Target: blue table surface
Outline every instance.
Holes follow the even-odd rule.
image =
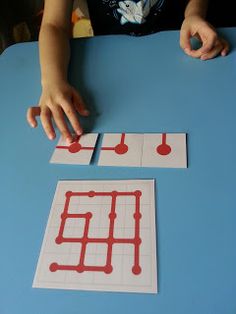
[[[179,49],[179,34],[176,30],[138,38],[123,36],[110,36],[72,41],[72,57],[70,69],[70,80],[80,90],[93,112],[91,118],[83,121],[86,130],[102,133],[107,132],[186,132],[188,136],[188,169],[177,169],[98,167],[95,162],[89,166],[51,165],[49,160],[56,144],[47,140],[41,128],[32,129],[25,123],[25,114],[28,106],[36,104],[41,92],[37,43],[18,44],[9,48],[0,56],[0,118],[1,150],[0,159],[1,189],[1,203],[0,236],[1,246],[0,269],[0,314],[55,314],[129,313],[188,314],[236,314],[236,191],[235,186],[236,168],[235,164],[236,148],[235,142],[236,134],[236,27],[220,30],[231,42],[231,53],[226,57],[219,57],[206,62],[190,58]],[[73,291],[64,290],[32,289],[32,283],[51,204],[58,179],[135,179],[155,177],[157,194],[156,216],[157,220],[158,276],[159,294],[147,294]]]

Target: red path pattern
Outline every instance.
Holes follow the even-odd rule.
[[[81,136],[77,136],[73,142],[68,146],[56,146],[56,148],[61,149],[66,149],[71,153],[76,153],[80,151],[81,150],[94,150],[94,147],[87,147],[83,146],[79,143],[80,137]],[[116,146],[112,147],[101,147],[101,150],[114,150],[117,154],[121,155],[127,153],[129,148],[127,144],[125,144],[125,133],[123,133],[122,132],[120,141]],[[162,133],[162,142],[161,144],[157,146],[156,151],[158,154],[163,155],[167,155],[171,153],[171,148],[166,142],[166,137],[167,137],[166,133]]]
[[[116,153],[120,155],[128,152],[128,146],[129,145],[125,144],[125,133],[122,133],[120,143],[113,147],[102,147],[101,150],[114,150],[115,152]],[[157,146],[156,151],[158,154],[163,155],[167,155],[171,153],[171,148],[166,142],[166,137],[167,137],[166,133],[163,133],[162,136],[162,142],[161,144]]]
[[[114,153],[120,154],[118,155],[124,154],[128,152],[128,147],[125,143],[125,133],[122,133],[121,135],[121,139],[119,144],[118,144],[114,147],[102,147],[101,150],[113,150],[116,152]]]
[[[140,190],[138,190],[131,192],[119,192],[115,191],[109,192],[97,192],[93,191],[85,192],[73,192],[69,191],[65,193],[66,199],[63,213],[61,215],[61,222],[58,235],[54,241],[59,245],[63,243],[81,243],[81,248],[78,265],[60,265],[56,262],[51,264],[49,268],[51,272],[62,270],[76,271],[80,273],[87,271],[100,271],[109,274],[113,271],[112,260],[112,255],[113,245],[118,243],[129,244],[134,244],[134,260],[132,270],[133,274],[138,275],[140,274],[142,270],[140,264],[140,247],[141,243],[140,232],[140,220],[142,216],[140,212],[140,199],[142,194]],[[107,238],[89,238],[89,229],[90,221],[94,215],[90,212],[78,214],[69,213],[69,205],[72,197],[88,197],[92,198],[98,196],[106,196],[111,197],[111,208],[108,216],[109,222],[109,233]],[[118,197],[125,197],[128,196],[133,196],[135,199],[135,208],[133,216],[135,222],[134,225],[134,238],[114,238],[114,232],[115,220],[117,216],[116,211],[116,203]],[[98,243],[107,244],[107,252],[106,261],[105,266],[85,265],[86,248],[88,243]],[[68,218],[81,219],[85,219],[85,223],[82,237],[73,237],[67,238],[63,236],[65,228],[66,221]]]
[[[76,153],[80,151],[81,150],[94,150],[94,147],[87,147],[83,146],[79,143],[80,137],[81,136],[77,136],[74,140],[73,143],[72,143],[68,146],[56,146],[57,149],[66,149],[71,153]]]
[[[171,153],[171,148],[166,142],[166,133],[163,133],[162,136],[162,142],[161,144],[157,146],[156,150],[158,154],[163,155],[167,155]]]

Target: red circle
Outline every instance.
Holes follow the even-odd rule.
[[[78,265],[76,269],[77,272],[80,273],[84,272],[84,267],[83,266],[85,265]]]
[[[113,267],[110,265],[106,265],[104,269],[104,271],[106,274],[110,274],[113,270]]]
[[[63,238],[60,236],[58,236],[55,240],[56,245],[57,244],[61,244],[63,242]]]
[[[109,216],[110,219],[112,220],[116,219],[117,216],[116,213],[110,213]]]
[[[86,214],[86,218],[89,219],[91,219],[93,215],[92,214],[91,212],[87,212]]]
[[[141,219],[142,217],[141,213],[134,213],[133,215],[134,219]]]
[[[70,153],[76,153],[80,151],[82,147],[81,144],[77,143],[79,142],[75,142],[71,144],[68,149]]]
[[[140,274],[142,270],[140,266],[138,265],[136,265],[132,267],[132,272],[136,275]]]
[[[119,144],[115,146],[115,152],[120,155],[123,154],[125,154],[128,150],[128,146],[125,144]]]
[[[159,145],[156,149],[157,153],[161,155],[168,155],[171,151],[171,147],[169,145],[165,144],[163,144]]]
[[[94,197],[95,195],[95,191],[92,191],[92,190],[88,192],[88,197]]]
[[[143,193],[139,190],[137,190],[134,192],[136,197],[140,197],[142,194]]]
[[[54,272],[58,270],[58,264],[56,263],[52,263],[49,268],[51,272]]]

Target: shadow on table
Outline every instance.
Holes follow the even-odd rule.
[[[91,132],[95,128],[96,120],[99,114],[97,110],[95,99],[92,93],[86,84],[86,80],[85,65],[86,59],[87,41],[82,39],[78,40],[73,40],[71,43],[72,51],[71,55],[71,59],[69,67],[69,80],[79,93],[83,99],[90,113],[89,117],[81,117],[79,118],[83,128],[84,132],[87,133]]]

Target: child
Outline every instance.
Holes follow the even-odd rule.
[[[36,116],[40,115],[42,125],[48,138],[52,140],[56,137],[52,122],[53,118],[62,136],[70,143],[74,140],[65,120],[66,115],[75,133],[79,135],[82,134],[82,129],[76,114],[88,117],[89,113],[83,100],[74,87],[70,86],[67,80],[67,72],[70,54],[69,40],[71,32],[71,17],[73,6],[73,0],[45,0],[44,14],[39,37],[39,47],[40,53],[42,93],[38,107],[32,107],[28,109],[27,116],[28,123],[33,127],[37,126]],[[140,35],[154,32],[163,27],[158,25],[158,21],[163,21],[163,14],[168,16],[167,3],[174,0],[138,0],[134,1],[128,0],[123,1],[117,0],[87,0],[91,20],[95,34],[114,33],[123,33],[135,35]],[[190,56],[204,60],[211,59],[218,55],[225,56],[229,51],[228,43],[217,35],[216,31],[205,19],[207,8],[207,0],[189,0],[185,10],[185,17],[180,32],[180,45],[184,52]],[[202,45],[198,50],[192,50],[190,41],[191,37],[196,37],[201,41]]]

